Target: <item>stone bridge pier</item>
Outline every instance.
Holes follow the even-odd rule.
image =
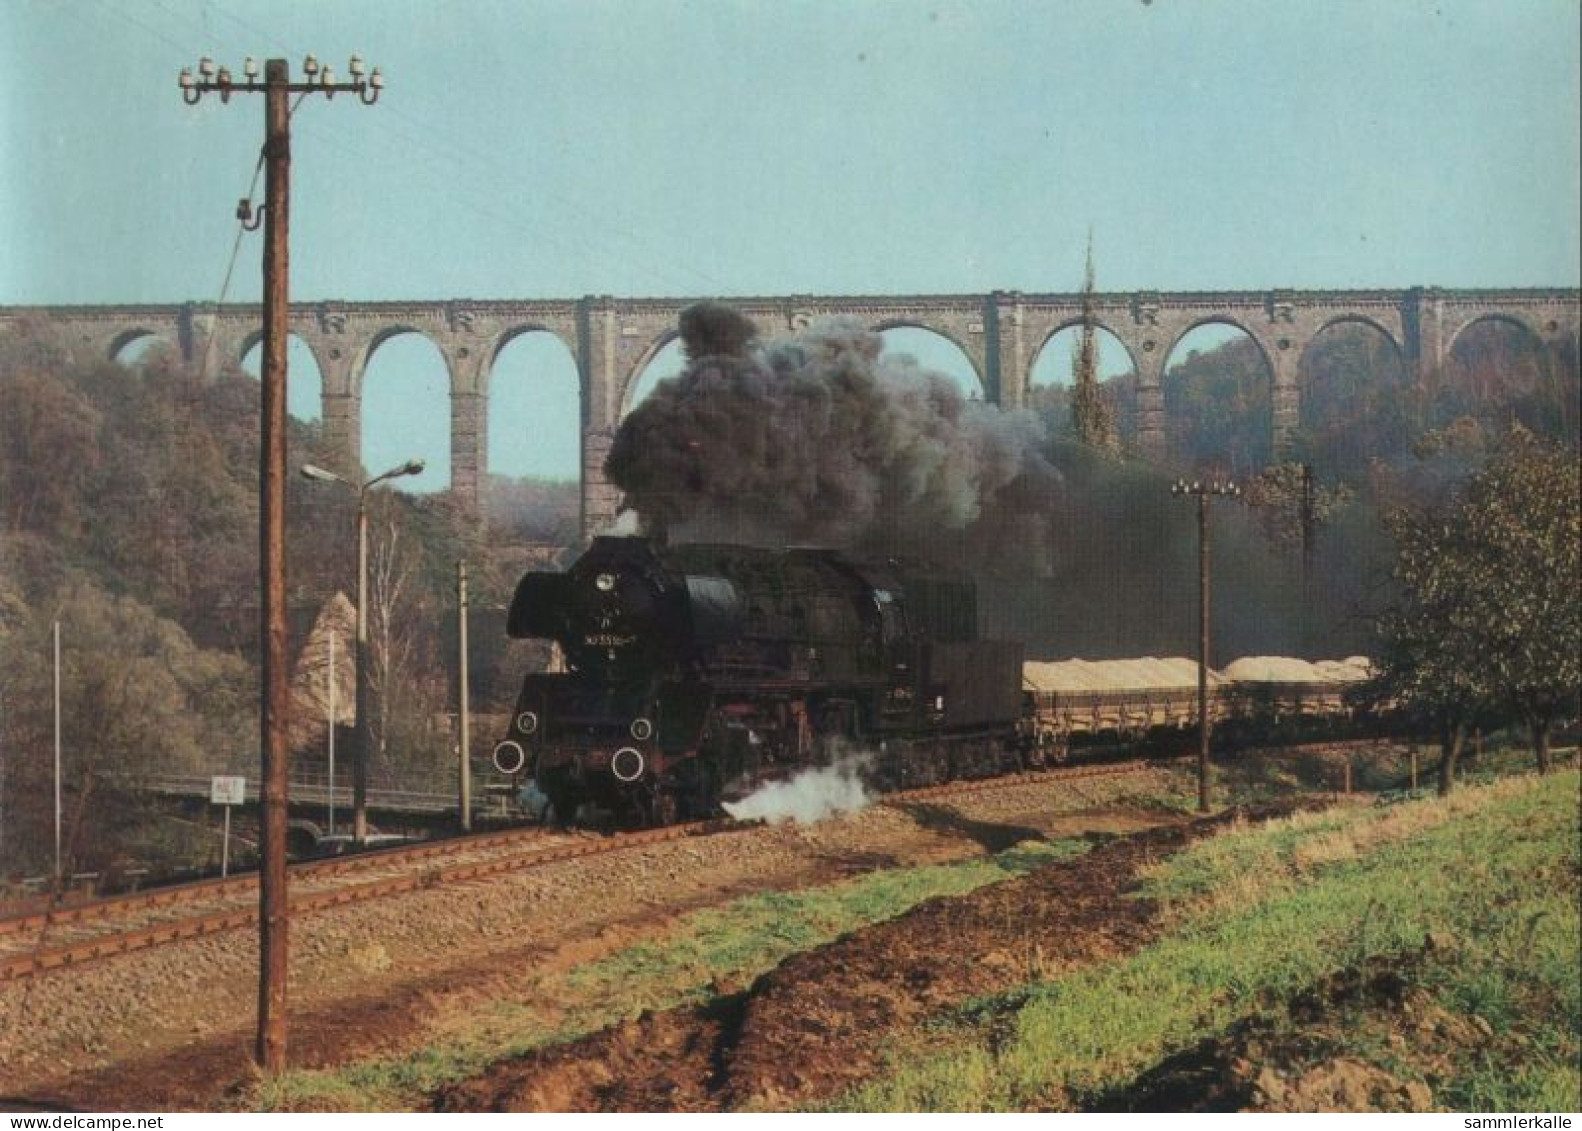
[[[620,498],[603,473],[604,461],[643,369],[675,336],[678,313],[696,299],[641,299],[591,296],[561,300],[320,301],[293,304],[289,329],[309,349],[321,373],[324,456],[349,470],[360,466],[366,365],[381,345],[399,334],[419,333],[439,349],[449,378],[451,489],[460,504],[476,513],[488,468],[489,394],[493,366],[501,351],[521,333],[548,332],[565,346],[576,366],[580,399],[582,527],[588,537],[613,520]],[[1301,419],[1300,360],[1316,338],[1337,323],[1363,323],[1390,342],[1410,376],[1421,378],[1443,365],[1460,333],[1491,318],[1521,327],[1535,342],[1577,350],[1582,293],[1575,289],[1411,290],[1155,292],[1100,293],[1087,299],[1093,319],[1126,347],[1137,379],[1138,447],[1156,456],[1164,453],[1166,430],[1164,387],[1166,361],[1184,336],[1202,325],[1227,325],[1246,332],[1266,363],[1270,387],[1272,451],[1284,454]],[[904,326],[928,330],[955,344],[970,363],[983,399],[1010,407],[1026,405],[1035,363],[1054,335],[1084,320],[1084,295],[997,291],[984,295],[728,297],[768,337],[780,336],[824,315],[851,315],[876,332]],[[29,334],[74,359],[115,358],[131,341],[153,335],[212,373],[221,363],[239,363],[261,336],[261,309],[255,305],[185,305],[0,307],[0,335]]]

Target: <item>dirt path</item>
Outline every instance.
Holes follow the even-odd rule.
[[[1076,786],[1035,784],[995,790],[944,805],[881,806],[809,827],[781,826],[739,835],[655,846],[612,861],[576,862],[310,917],[293,928],[291,1064],[314,1068],[416,1050],[449,1019],[491,1000],[518,997],[537,974],[572,968],[642,939],[661,936],[680,914],[726,902],[748,891],[791,890],[881,868],[958,859],[997,851],[1025,839],[1125,832],[1178,821],[1166,811],[1138,807],[1128,799],[1162,788],[1167,771]],[[253,1079],[250,1063],[256,969],[253,937],[244,932],[123,958],[0,990],[0,1101],[96,1110],[209,1109],[234,1100]]]
[[[1221,816],[1181,826],[1155,828],[1111,839],[1085,855],[967,895],[930,901],[899,918],[790,959],[738,996],[707,1007],[649,1015],[572,1044],[499,1065],[482,1076],[448,1088],[436,1100],[441,1111],[701,1111],[792,1107],[830,1098],[876,1073],[885,1042],[951,1005],[1138,949],[1155,936],[1155,907],[1146,900],[1120,898],[1143,867],[1214,831],[1228,818]]]

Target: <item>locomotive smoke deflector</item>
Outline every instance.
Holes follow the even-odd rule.
[[[566,628],[564,616],[570,581],[568,575],[557,573],[529,572],[522,577],[517,586],[508,612],[507,633],[511,638],[532,638],[559,639],[565,634]]]

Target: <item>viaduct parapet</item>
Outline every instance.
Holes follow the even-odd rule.
[[[310,349],[320,372],[326,445],[350,462],[359,460],[365,369],[379,345],[398,334],[417,332],[436,345],[448,368],[451,396],[451,487],[464,505],[475,507],[487,467],[489,383],[494,360],[515,337],[532,331],[552,334],[566,346],[578,367],[581,406],[583,530],[591,533],[613,518],[619,499],[602,472],[605,457],[644,367],[675,337],[678,313],[697,299],[588,297],[564,300],[317,301],[292,304],[290,331]],[[1410,290],[1153,292],[1101,293],[1091,299],[1096,322],[1128,350],[1138,384],[1138,443],[1146,450],[1160,450],[1165,433],[1162,379],[1166,360],[1183,335],[1205,324],[1230,325],[1248,333],[1267,363],[1271,380],[1273,450],[1283,452],[1300,416],[1299,360],[1320,332],[1340,323],[1367,323],[1391,342],[1411,376],[1430,372],[1447,358],[1457,337],[1474,323],[1490,319],[1515,323],[1543,344],[1577,346],[1582,292],[1575,289]],[[824,315],[852,315],[877,332],[902,326],[927,329],[955,343],[971,362],[985,399],[1010,407],[1025,404],[1035,361],[1053,335],[1084,320],[1084,295],[995,292],[977,295],[727,297],[769,337],[780,336]],[[77,359],[114,357],[133,340],[153,335],[172,343],[188,361],[239,362],[262,337],[260,306],[193,304],[0,307],[0,334],[28,332]]]

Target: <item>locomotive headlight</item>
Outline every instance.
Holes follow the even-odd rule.
[[[632,747],[622,747],[611,756],[610,767],[612,774],[623,783],[630,783],[642,776],[645,766],[645,761],[642,754]]]
[[[638,741],[645,741],[652,737],[654,730],[653,724],[648,718],[640,717],[632,722],[629,729],[632,737]]]
[[[516,718],[517,728],[525,735],[532,736],[538,728],[539,720],[536,714],[531,711],[523,711]]]
[[[526,765],[526,753],[518,743],[507,740],[498,744],[493,751],[492,760],[495,767],[500,773],[510,776],[519,773]]]
[[[604,572],[597,575],[595,579],[595,585],[598,590],[602,592],[608,593],[613,591],[616,585],[616,578],[613,573]]]

